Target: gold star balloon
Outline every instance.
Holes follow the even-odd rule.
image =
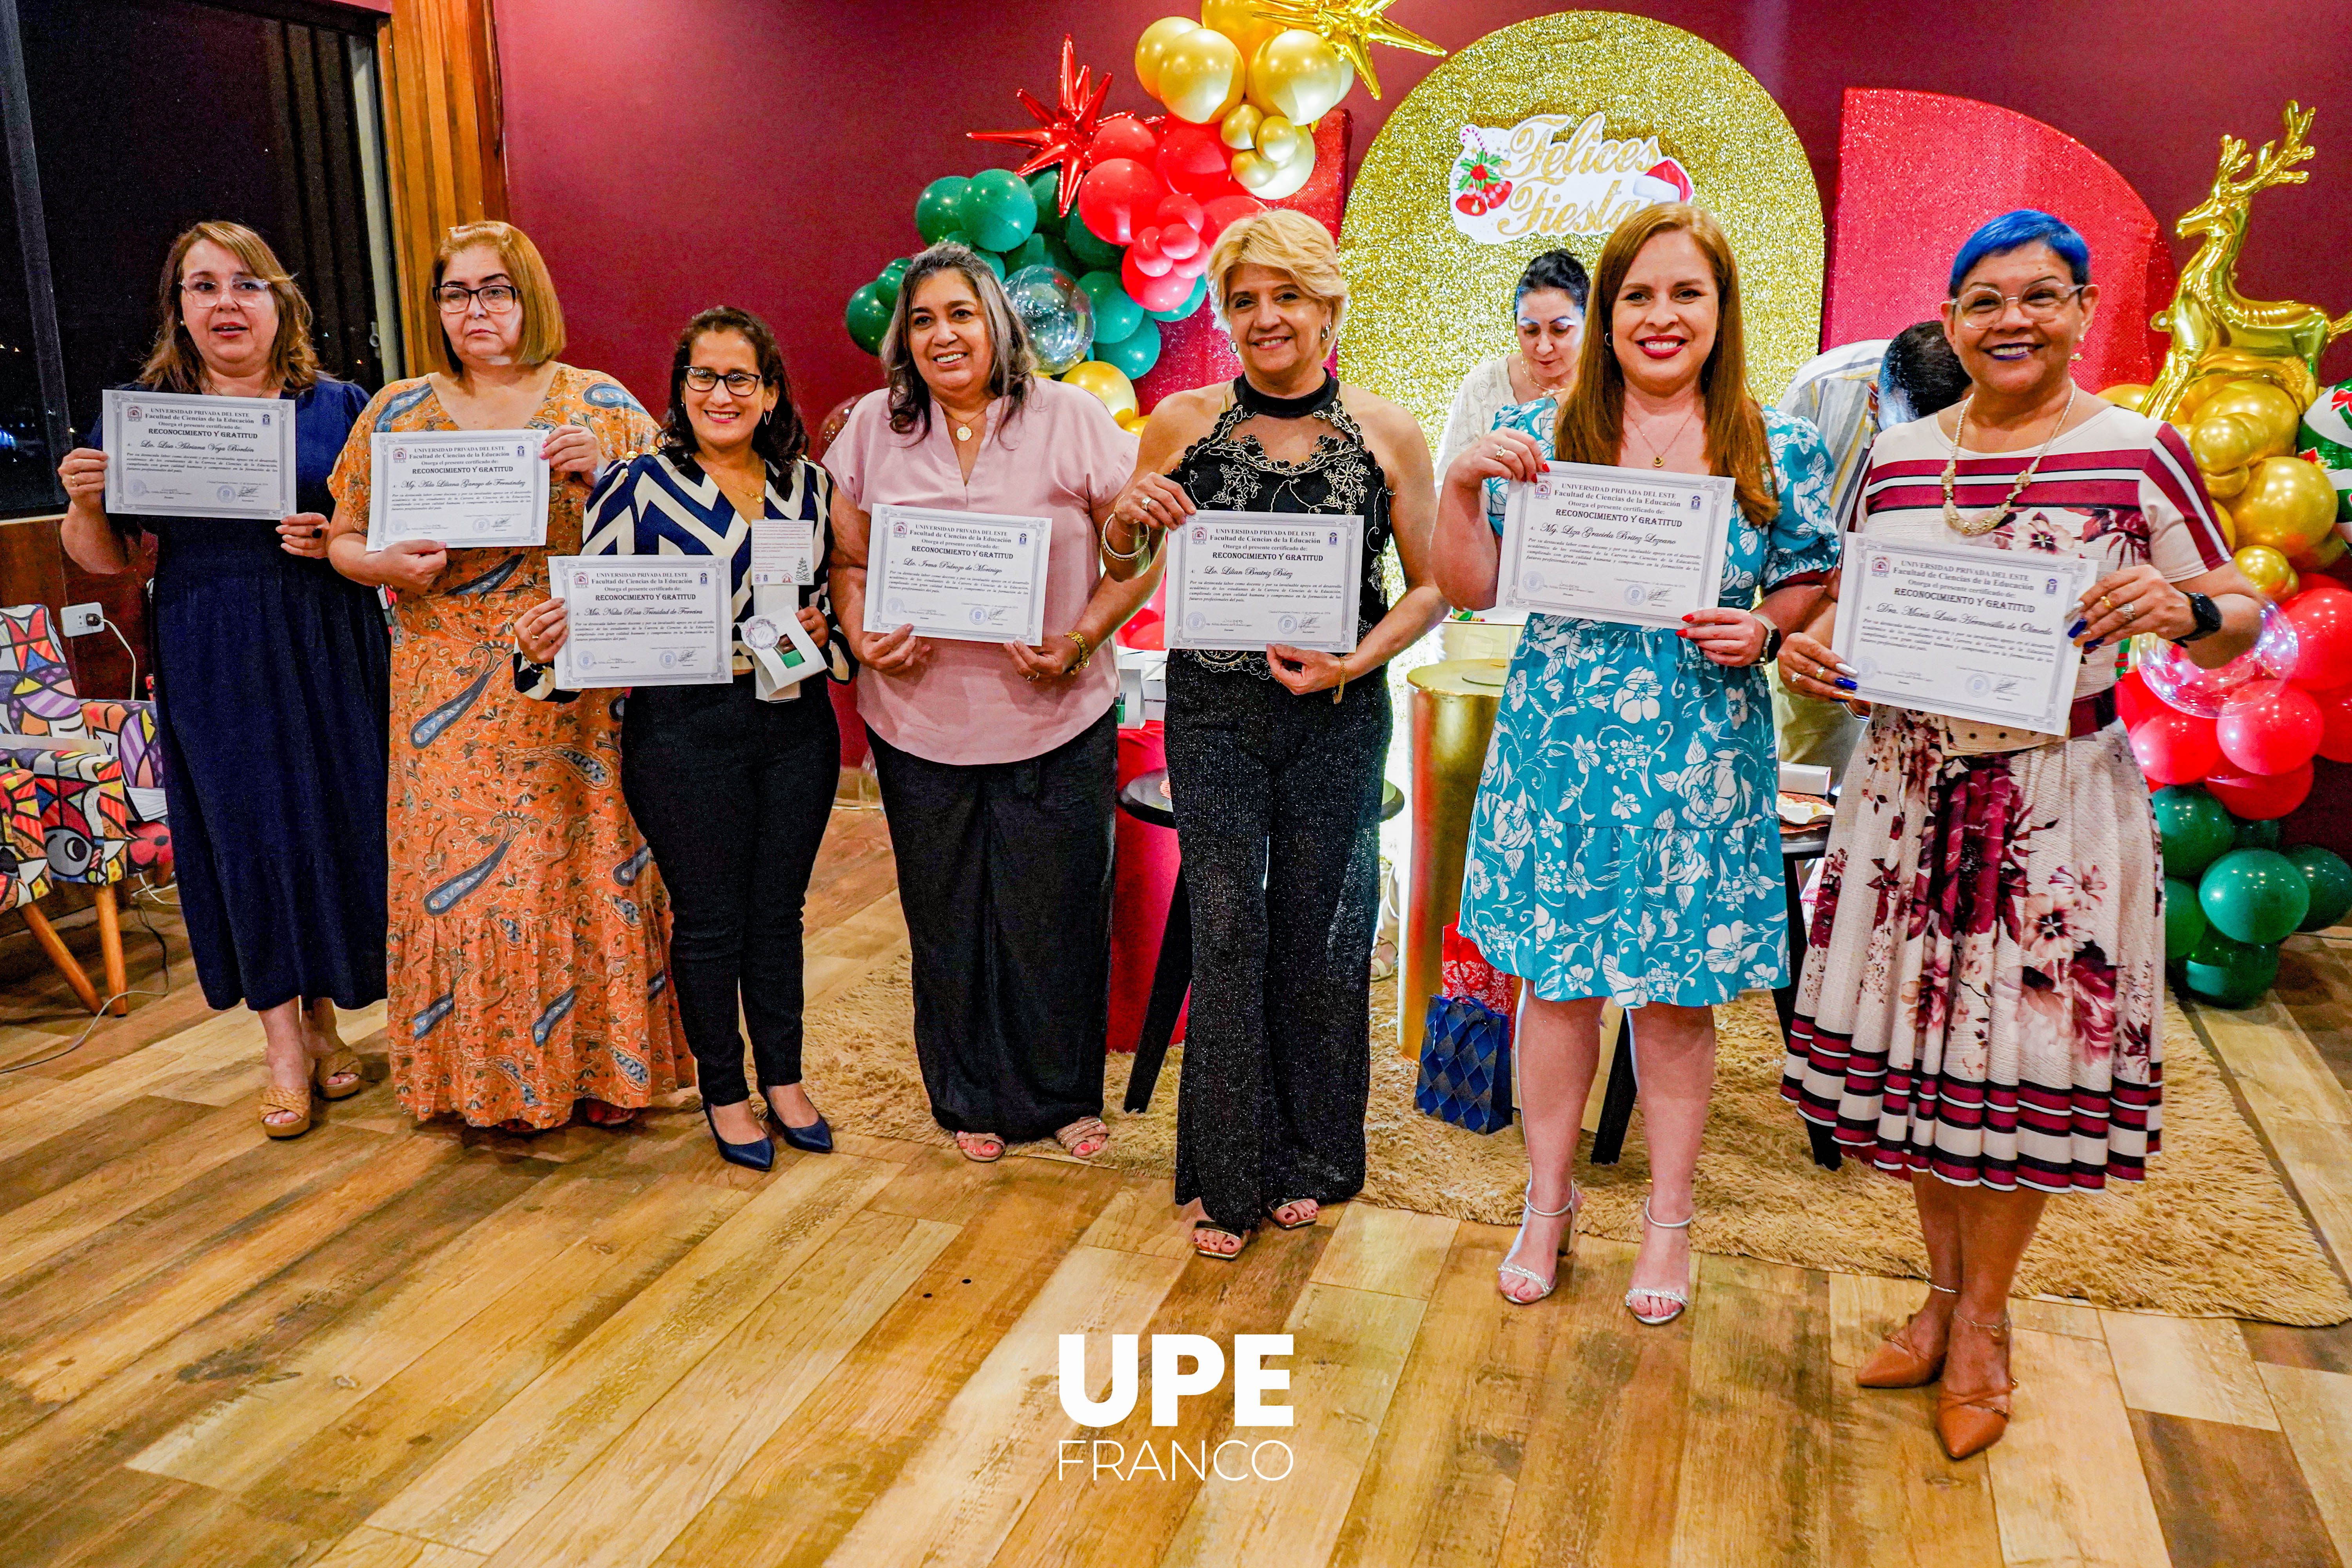
[[[1381,92],[1369,50],[1372,43],[1403,47],[1432,56],[1444,57],[1447,51],[1424,37],[1387,20],[1383,14],[1394,0],[1255,0],[1252,9],[1269,20],[1318,34],[1355,68],[1376,100]]]

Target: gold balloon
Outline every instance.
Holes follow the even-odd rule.
[[[1245,191],[1264,200],[1275,201],[1297,193],[1311,177],[1315,164],[1312,141],[1307,141],[1305,154],[1288,164],[1277,163],[1257,150],[1234,153],[1232,167],[1233,177]]]
[[[2140,409],[2152,388],[2148,384],[2115,384],[2096,394],[2100,398],[2120,406],[2136,411]]]
[[[2227,509],[2217,501],[2211,508],[2225,542],[2225,547],[2233,552],[2238,548],[2236,542],[2237,535],[2234,519]]]
[[[2291,568],[2286,580],[2282,585],[2279,597],[2283,600],[2294,598],[2302,589],[2302,580],[2299,574]]]
[[[2253,426],[2259,438],[2253,455],[2261,458],[2291,452],[2303,410],[2284,390],[2267,381],[2241,380],[2211,395],[2201,403],[2196,418],[2199,424],[2220,415],[2239,415]]]
[[[2212,411],[2209,408],[2189,431],[2189,444],[2199,468],[2211,474],[2244,468],[2256,455],[2263,434],[2252,419],[2242,415]]]
[[[2210,351],[2198,363],[2198,373],[2217,372],[2242,379],[2262,379],[2280,387],[2300,407],[2307,408],[2317,397],[2318,386],[2310,366],[2298,358],[2266,356],[2231,346]]]
[[[1139,412],[1139,402],[1132,384],[1127,375],[1114,365],[1099,361],[1087,361],[1075,365],[1060,377],[1066,382],[1079,386],[1100,399],[1116,417]]]
[[[1302,126],[1313,123],[1339,102],[1354,83],[1354,68],[1318,33],[1294,28],[1277,34],[1258,47],[1251,61],[1247,84],[1250,100],[1268,113],[1279,114]]]
[[[2170,422],[2185,426],[2194,422],[2205,401],[2226,387],[2236,384],[2240,377],[2233,370],[2200,374],[2190,382],[2168,416]]]
[[[1202,0],[1201,24],[1224,35],[1235,44],[1244,58],[1249,58],[1264,42],[1284,30],[1284,24],[1263,16],[1255,8],[1254,0]]]
[[[2336,494],[2326,474],[2315,464],[2294,457],[2270,457],[2253,464],[2248,483],[2233,507],[2239,535],[2246,543],[2269,545],[2292,557],[2312,548],[2334,525]]]
[[[2285,597],[2279,590],[2294,573],[2285,555],[2274,548],[2265,545],[2248,545],[2236,550],[2233,558],[2239,569],[2258,590],[2274,600]]]
[[[1139,434],[1149,422],[1150,416],[1139,410],[1132,413],[1116,414],[1114,416],[1122,428],[1132,434]]]
[[[1236,151],[1249,150],[1255,146],[1259,127],[1265,116],[1255,105],[1245,102],[1233,109],[1220,122],[1220,136],[1224,146]]]
[[[1244,72],[1241,52],[1225,34],[1198,26],[1168,43],[1159,60],[1157,96],[1176,118],[1199,124],[1215,123],[1242,100]]]
[[[1265,116],[1259,126],[1255,144],[1257,151],[1276,165],[1287,167],[1303,154],[1312,160],[1313,140],[1288,118],[1276,114]]]
[[[2315,544],[2292,557],[2289,563],[2301,572],[2323,571],[2347,553],[2347,542],[2337,533],[2331,531]]]
[[[1158,98],[1160,65],[1166,49],[1174,40],[1198,28],[1200,25],[1188,16],[1172,16],[1154,21],[1139,37],[1134,55],[1134,68],[1139,83],[1149,95]]]
[[[2205,476],[2209,496],[2218,500],[2229,500],[2239,495],[2245,489],[2251,476],[2250,468],[2242,467],[2219,472],[2207,472]]]

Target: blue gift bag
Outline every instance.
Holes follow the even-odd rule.
[[[1491,1133],[1509,1125],[1513,1118],[1510,1057],[1510,1019],[1474,1000],[1440,995],[1430,998],[1414,1102],[1422,1112],[1478,1133]]]

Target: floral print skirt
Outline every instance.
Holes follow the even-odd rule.
[[[2152,806],[2120,723],[2067,742],[2006,754],[1946,756],[1940,721],[1883,709],[1868,731],[1865,765],[1850,770],[1823,866],[1781,1089],[1801,1115],[1880,1169],[1902,1176],[1925,1170],[1957,1184],[2054,1192],[2102,1188],[2109,1177],[2138,1181],[2160,1142],[2162,884]]]

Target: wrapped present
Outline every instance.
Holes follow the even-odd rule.
[[[1520,981],[1496,969],[1486,961],[1475,942],[1461,933],[1456,924],[1449,922],[1442,932],[1440,994],[1475,1002],[1507,1020],[1515,1016]]]
[[[1436,995],[1429,1000],[1415,1097],[1416,1108],[1423,1113],[1477,1133],[1492,1133],[1510,1124],[1513,1114],[1509,1019],[1473,1000]]]

